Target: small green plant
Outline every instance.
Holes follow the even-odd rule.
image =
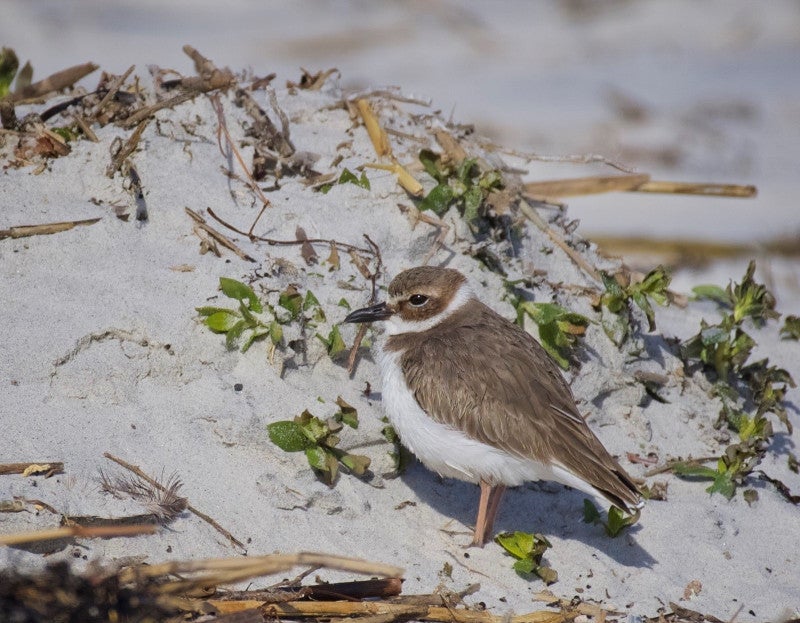
[[[366,174],[363,170],[360,177],[358,177],[348,169],[344,168],[335,184],[343,184],[350,183],[370,191],[371,186]],[[327,183],[319,187],[319,191],[323,194],[327,194],[335,183]]]
[[[669,301],[668,287],[672,278],[664,267],[659,266],[648,273],[640,282],[630,283],[620,277],[601,272],[605,291],[594,301],[594,307],[602,312],[608,311],[614,316],[610,318],[604,315],[602,323],[605,331],[616,345],[621,345],[630,334],[632,318],[632,305],[636,306],[646,315],[649,331],[654,331],[656,327],[654,310],[650,302],[651,300],[660,305],[667,305]]]
[[[632,525],[638,521],[640,515],[638,511],[632,514],[628,514],[616,506],[612,505],[607,512],[607,519],[604,520],[601,513],[591,500],[584,498],[583,519],[584,523],[598,524],[602,525],[607,535],[612,538],[617,536],[627,527]]]
[[[542,556],[551,546],[550,542],[541,534],[533,534],[516,531],[512,533],[501,533],[495,537],[495,541],[510,555],[516,559],[512,568],[522,577],[529,579],[534,575],[539,577],[548,585],[558,581],[557,571],[542,564]]]
[[[392,445],[392,449],[389,454],[393,464],[393,470],[389,473],[383,475],[386,477],[394,477],[398,476],[404,472],[409,458],[409,453],[402,445],[399,436],[394,428],[389,422],[388,418],[384,416],[381,421],[387,424],[382,428],[381,433],[386,440]]]
[[[214,306],[205,306],[196,308],[206,326],[216,333],[225,333],[227,348],[233,348],[241,341],[241,352],[246,352],[256,340],[269,337],[274,348],[282,344],[284,337],[284,327],[294,322],[301,322],[304,326],[314,328],[326,323],[326,316],[320,303],[311,290],[306,291],[304,296],[295,286],[290,285],[278,294],[277,305],[271,305],[265,301],[261,301],[250,286],[239,281],[223,277],[220,281],[220,288],[223,294],[239,303],[238,308],[230,308]],[[333,357],[346,348],[337,326],[333,326],[327,337],[318,332],[317,336],[325,344],[328,354]]]
[[[582,315],[568,310],[554,303],[537,303],[529,301],[521,301],[516,305],[517,315],[517,322],[520,326],[524,326],[524,316],[530,317],[538,326],[539,340],[542,345],[563,370],[568,370],[570,364],[569,357],[572,353],[577,343],[578,338],[584,335],[590,320]]]
[[[686,364],[700,364],[703,371],[716,382],[711,393],[720,399],[722,406],[716,427],[726,426],[737,433],[739,439],[728,446],[714,467],[688,463],[677,463],[672,470],[679,476],[712,480],[707,492],[720,493],[729,499],[733,497],[738,487],[743,485],[765,454],[773,434],[772,422],[766,417],[770,412],[792,432],[784,401],[788,385],[794,388],[794,380],[786,370],[770,365],[768,359],[748,362],[756,341],[745,331],[745,324],[749,322],[756,326],[762,326],[770,319],[778,318],[774,298],[766,287],[754,281],[755,262],[750,261],[741,283],[730,283],[726,289],[715,286],[699,286],[694,289],[695,298],[711,300],[718,304],[724,313],[718,324],[710,324],[702,320],[700,332],[681,344],[681,354]]]
[[[476,160],[468,158],[457,164],[445,162],[440,155],[430,150],[424,149],[419,153],[419,158],[426,172],[436,180],[437,184],[421,201],[418,207],[422,210],[430,210],[440,216],[455,204],[464,218],[469,224],[474,225],[480,215],[480,209],[485,199],[491,191],[502,187],[502,177],[499,171],[495,170],[482,171]]]
[[[283,332],[279,322],[275,318],[264,315],[264,307],[251,287],[234,279],[220,277],[220,288],[225,296],[238,301],[239,305],[237,309],[212,306],[204,306],[196,308],[206,326],[214,332],[226,334],[226,346],[232,349],[242,339],[241,351],[245,353],[256,340],[268,336],[274,345],[281,344]]]
[[[340,433],[345,425],[355,429],[358,425],[357,411],[339,396],[336,401],[339,411],[327,420],[322,420],[306,410],[292,420],[284,420],[271,423],[267,427],[269,438],[273,443],[286,452],[304,452],[308,462],[320,479],[330,486],[334,485],[337,479],[340,466],[359,477],[365,474],[370,464],[370,459],[366,456],[351,454],[337,447],[340,441]]]

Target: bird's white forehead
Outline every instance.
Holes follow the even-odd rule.
[[[458,310],[476,295],[468,283],[464,282],[459,287],[445,308],[435,316],[422,320],[409,320],[402,318],[399,313],[395,313],[385,321],[387,335],[395,335],[422,332],[434,327]],[[389,299],[389,306],[397,308],[396,303],[403,298],[402,294]]]

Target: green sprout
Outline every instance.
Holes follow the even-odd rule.
[[[360,177],[359,177],[345,167],[335,184],[343,184],[350,183],[370,191],[371,186],[366,174],[363,170]],[[323,194],[327,194],[333,186],[333,183],[327,183],[319,187],[320,192]]]
[[[569,356],[577,344],[577,339],[585,334],[586,328],[590,323],[589,319],[582,315],[565,309],[555,303],[536,303],[529,301],[521,301],[516,305],[517,313],[517,322],[520,326],[524,326],[524,316],[530,317],[538,326],[539,340],[542,345],[564,371],[569,369]]]
[[[602,525],[607,535],[613,538],[619,535],[625,528],[634,524],[638,521],[640,514],[638,511],[632,514],[627,513],[616,506],[612,505],[607,512],[607,519],[604,520],[600,511],[588,498],[584,498],[583,519],[584,523],[598,524]]]
[[[346,350],[346,345],[341,335],[338,325],[334,325],[331,329],[327,336],[317,332],[316,336],[325,346],[328,354],[332,359],[340,353]]]
[[[234,279],[220,277],[220,288],[225,296],[238,301],[239,305],[237,309],[212,306],[203,306],[195,309],[203,319],[204,324],[215,333],[224,333],[226,337],[226,346],[230,349],[234,348],[241,338],[242,342],[241,352],[246,352],[256,340],[268,336],[274,345],[280,344],[283,337],[282,328],[277,320],[264,315],[264,307],[251,287]]]
[[[775,299],[764,285],[754,282],[755,263],[751,261],[740,284],[730,283],[726,289],[709,285],[699,286],[694,289],[695,298],[713,300],[725,311],[720,321],[714,325],[701,320],[701,331],[681,344],[681,354],[686,364],[699,363],[706,374],[716,379],[711,393],[720,399],[722,406],[716,427],[726,426],[737,433],[739,439],[728,446],[713,467],[690,463],[677,463],[672,470],[681,477],[711,480],[711,485],[706,490],[710,493],[720,493],[729,499],[733,497],[738,487],[743,485],[764,456],[773,435],[773,427],[766,414],[772,413],[792,433],[792,428],[785,406],[786,387],[795,387],[794,380],[786,370],[770,365],[768,358],[749,363],[750,356],[757,343],[743,328],[746,320],[760,327],[768,320],[780,317],[775,310]]]
[[[351,454],[337,447],[340,441],[339,433],[345,425],[355,429],[358,425],[357,411],[339,396],[336,402],[340,410],[328,420],[322,420],[306,410],[292,420],[284,420],[271,423],[267,427],[269,438],[273,443],[286,452],[304,452],[309,464],[321,480],[330,486],[335,484],[341,467],[353,474],[360,476],[365,474],[370,464],[370,459],[366,456]]]
[[[430,150],[424,149],[419,153],[419,158],[426,172],[436,180],[437,184],[421,201],[418,207],[421,211],[430,210],[440,217],[452,206],[456,205],[466,221],[472,225],[478,220],[483,202],[491,191],[502,187],[502,176],[498,170],[481,171],[477,159],[466,158],[460,164],[446,163],[440,155]]]
[[[742,279],[741,283],[729,283],[726,290],[714,285],[704,285],[696,286],[693,290],[696,299],[700,300],[705,299],[712,300],[730,312],[732,324],[738,326],[747,318],[751,319],[757,326],[763,326],[767,319],[777,319],[780,315],[775,310],[775,298],[764,285],[754,281],[754,274],[756,266],[755,260],[751,260]]]
[[[551,546],[550,542],[541,534],[532,534],[516,531],[512,533],[501,533],[495,537],[495,541],[510,555],[516,559],[512,568],[522,577],[529,579],[534,575],[539,577],[548,585],[558,581],[557,571],[542,564],[542,556]]]
[[[620,345],[626,340],[630,332],[632,305],[636,305],[647,317],[649,331],[654,331],[656,327],[654,310],[651,304],[651,300],[662,306],[667,305],[669,301],[668,287],[672,278],[664,267],[660,266],[650,271],[640,282],[625,284],[616,277],[601,271],[601,276],[605,289],[594,305],[596,309],[607,310],[614,315],[613,320],[604,318],[603,325],[605,331],[615,344]]]
[[[285,326],[294,322],[298,322],[307,327],[316,328],[326,322],[326,316],[319,301],[312,291],[308,290],[304,296],[294,285],[290,285],[278,294],[277,305],[273,306],[260,300],[250,286],[236,280],[222,277],[220,281],[220,288],[224,295],[237,301],[240,305],[235,309],[213,306],[205,306],[196,308],[206,326],[214,332],[226,334],[226,347],[233,348],[241,341],[241,351],[245,353],[256,340],[269,337],[273,349],[283,343]],[[328,354],[333,357],[346,348],[339,332],[338,326],[334,326],[326,337],[317,332],[317,337],[325,344]]]

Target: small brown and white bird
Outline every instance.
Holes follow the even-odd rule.
[[[504,489],[538,479],[555,481],[605,499],[629,512],[643,505],[636,485],[589,428],[576,406],[571,390],[551,357],[532,336],[479,301],[464,276],[457,270],[426,266],[403,271],[388,285],[389,301],[351,312],[344,320],[350,323],[386,321],[387,335],[381,354],[383,404],[389,418],[403,443],[426,466],[441,475],[480,484],[481,494],[472,544],[483,545],[490,535]]]

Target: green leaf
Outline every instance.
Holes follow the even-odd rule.
[[[330,434],[330,430],[327,424],[312,414],[308,410],[304,410],[303,413],[295,418],[295,422],[300,426],[302,431],[310,440],[316,444],[321,442],[327,438]]]
[[[272,423],[267,426],[268,434],[271,441],[280,448],[287,452],[293,452],[304,451],[314,446],[314,442],[304,433],[300,425],[293,421],[287,421],[285,420]]]
[[[518,308],[523,310],[526,314],[530,316],[533,321],[540,325],[554,323],[566,310],[559,305],[552,303],[536,303],[528,301],[520,304]]]
[[[326,471],[330,472],[330,467],[327,458],[327,453],[324,448],[317,445],[313,445],[304,449],[309,465],[316,470],[324,472]]]
[[[733,318],[736,323],[740,323],[743,319],[748,317],[758,324],[762,323],[766,318],[776,318],[780,315],[775,311],[775,298],[764,285],[756,283],[753,278],[756,265],[754,260],[751,260],[741,283],[732,285],[729,289],[733,303]]]
[[[351,306],[347,300],[343,297],[344,298],[341,298],[337,304],[339,306],[344,308],[348,310],[352,310]]]
[[[247,301],[249,310],[260,314],[263,310],[260,302],[251,287],[243,283],[233,279],[222,277],[220,279],[220,288],[227,297],[238,300],[242,302]]]
[[[236,342],[239,338],[248,324],[243,320],[239,320],[227,331],[226,336],[226,344],[227,348],[232,349],[234,348]]]
[[[589,523],[593,524],[601,521],[602,517],[599,511],[592,501],[585,497],[583,505],[583,520],[585,523]]]
[[[235,312],[230,310],[225,310],[223,311],[215,312],[206,318],[204,322],[212,331],[219,333],[225,333],[234,327],[237,323],[241,321],[241,316]]]
[[[279,306],[289,311],[293,320],[300,316],[303,305],[303,298],[295,286],[290,285],[283,291],[279,295]]]
[[[431,190],[422,200],[419,205],[420,211],[430,210],[440,216],[446,212],[450,206],[454,198],[454,192],[447,182],[442,182]]]
[[[318,333],[315,335],[325,344],[329,356],[334,357],[346,349],[346,345],[343,340],[338,325],[334,325],[327,337],[324,336]]]
[[[370,183],[365,172],[362,171],[360,178],[348,169],[346,167],[342,172],[338,180],[338,184],[350,183],[368,190],[370,189]]]
[[[15,51],[11,48],[3,47],[0,50],[0,98],[6,96],[10,91],[11,85],[19,67],[19,61]]]
[[[732,307],[732,301],[730,296],[726,290],[716,285],[699,285],[692,288],[692,291],[696,300],[710,300],[724,306]]]
[[[701,330],[700,335],[701,341],[704,346],[714,345],[726,342],[729,336],[729,331],[728,331],[717,325],[713,325]]]
[[[244,353],[249,349],[256,340],[264,336],[269,334],[269,328],[262,326],[259,326],[248,329],[247,336],[241,348],[241,352]]]
[[[555,323],[539,325],[538,330],[541,344],[559,366],[565,370],[569,370],[569,361],[561,354],[558,343],[561,333]]]
[[[320,307],[320,303],[312,291],[308,290],[306,294],[305,298],[303,302],[303,310],[306,311],[314,307]]]
[[[194,309],[202,316],[209,316],[218,312],[235,313],[232,309],[212,306],[201,306]]]
[[[501,533],[495,537],[495,541],[512,556],[518,559],[525,559],[532,553],[534,546],[535,538],[533,534],[516,531],[512,533]]]
[[[425,171],[438,182],[443,182],[447,176],[440,168],[441,159],[439,155],[432,151],[427,149],[420,150],[419,159],[422,164]]]
[[[280,324],[276,320],[272,320],[269,326],[269,332],[270,338],[273,344],[278,345],[282,342],[283,338],[283,330]]]
[[[636,305],[644,312],[648,321],[648,328],[652,333],[656,328],[654,311],[645,294],[638,291],[636,291],[631,294],[631,298]]]
[[[729,473],[726,472],[717,474],[712,485],[705,490],[709,493],[713,493],[717,492],[721,494],[729,500],[735,495],[736,484],[732,479]]]
[[[346,454],[339,459],[343,465],[355,474],[360,476],[364,474],[369,467],[371,461],[367,456]]]
[[[536,563],[530,559],[526,558],[524,559],[516,560],[512,567],[517,573],[525,575],[526,574],[532,574],[537,567]]]
[[[338,180],[338,184],[342,184],[349,183],[358,184],[358,179],[356,175],[352,173],[348,168],[344,168]]]
[[[672,471],[677,475],[683,477],[697,477],[715,480],[718,474],[717,470],[701,465],[682,463],[674,463],[672,466]]]
[[[629,525],[629,516],[625,515],[622,510],[615,506],[610,506],[608,513],[608,521],[605,525],[607,534],[612,537],[616,537],[625,527]]]
[[[354,429],[357,429],[359,424],[357,410],[343,399],[341,396],[337,396],[336,403],[340,410],[333,417]]]
[[[517,531],[513,533],[503,533],[496,536],[495,541],[508,553],[516,559],[513,568],[519,574],[525,576],[535,574],[546,582],[551,583],[557,581],[557,571],[541,565],[541,559],[546,550],[551,547],[550,542],[540,534],[531,534]]]

